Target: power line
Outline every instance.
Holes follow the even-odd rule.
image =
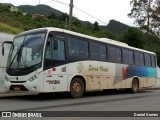
[[[52,0],[52,1],[65,5],[69,6],[69,4],[58,0]]]
[[[95,19],[100,22],[104,24],[108,24],[107,23],[100,19],[94,16],[89,13],[88,13],[85,11],[75,6],[73,6],[74,8],[81,12],[94,19]],[[65,5],[69,6],[69,4],[58,0],[52,0],[52,1]]]
[[[100,22],[104,24],[108,24],[107,23],[100,19],[92,15],[81,9],[77,7],[74,7],[74,8],[87,15],[90,17],[95,19]]]

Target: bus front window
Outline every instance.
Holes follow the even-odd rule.
[[[34,34],[29,34],[24,36],[16,37],[13,44],[14,44],[11,49],[8,61],[7,66],[9,69],[19,69],[33,66],[34,65],[39,64],[41,62],[43,49],[43,45],[45,38],[46,33],[36,33]]]

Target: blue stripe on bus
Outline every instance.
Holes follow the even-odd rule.
[[[125,77],[126,79],[134,76],[142,77],[146,77],[155,78],[157,77],[157,69],[156,68],[141,66],[128,66],[126,69],[126,73]]]

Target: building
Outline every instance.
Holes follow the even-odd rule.
[[[32,18],[42,17],[46,17],[42,14],[32,14]]]

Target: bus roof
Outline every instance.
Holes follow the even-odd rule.
[[[47,31],[45,30],[50,31],[56,31],[70,34],[81,37],[94,40],[97,41],[106,43],[119,46],[126,48],[135,50],[148,53],[152,54],[156,54],[153,52],[152,52],[145,50],[129,46],[128,44],[114,40],[113,40],[106,38],[98,38],[83,34],[67,30],[59,28],[51,27],[45,27],[43,28],[34,29],[27,31],[23,32],[19,34],[18,35],[18,36],[28,33],[36,31]]]

